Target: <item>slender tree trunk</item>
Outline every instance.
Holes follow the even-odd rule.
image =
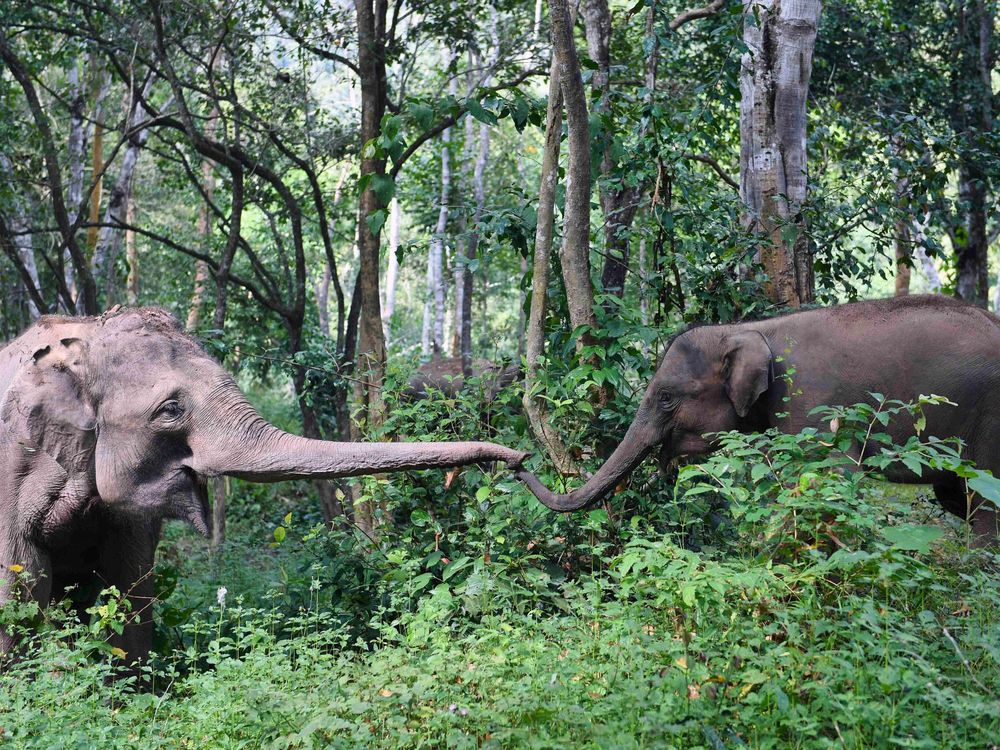
[[[544,148],[542,158],[537,214],[529,316],[525,332],[525,378],[523,404],[528,423],[537,441],[543,446],[558,471],[564,475],[573,475],[577,473],[566,448],[555,429],[549,423],[544,399],[540,398],[541,385],[538,381],[538,374],[543,364],[548,290],[554,227],[554,210],[557,185],[562,126],[562,98],[557,61],[553,59],[550,71]]]
[[[380,310],[379,278],[380,260],[380,229],[374,232],[369,220],[385,208],[370,183],[361,194],[359,201],[358,224],[360,316],[357,365],[355,369],[357,399],[362,420],[370,426],[380,425],[384,419],[384,406],[381,395],[386,359],[385,341]],[[387,0],[356,0],[358,63],[362,105],[359,139],[361,143],[368,143],[378,137],[387,99],[386,88],[385,43]],[[369,175],[376,179],[385,176],[385,159],[368,149],[362,155],[360,169],[362,177]],[[360,529],[371,537],[375,531],[374,509],[369,501],[356,506],[356,521]]]
[[[740,121],[741,143],[741,196],[747,208],[744,220],[748,229],[761,233],[759,260],[767,275],[765,290],[770,300],[777,305],[795,307],[813,301],[814,287],[812,260],[801,209],[807,195],[806,126],[806,106],[816,33],[821,7],[819,0],[743,0],[745,10],[744,41],[748,49],[742,60]]]
[[[436,359],[444,355],[444,330],[445,308],[444,240],[448,222],[451,181],[450,146],[452,129],[448,126],[441,134],[441,160],[439,208],[437,222],[429,244],[428,263],[428,303],[425,307],[425,329],[430,329],[430,335],[425,343],[424,356],[432,356]],[[453,97],[457,95],[457,77],[452,76],[449,85],[449,94]],[[454,57],[453,53],[449,51],[445,57],[445,70],[449,68]]]
[[[329,309],[329,292],[332,276],[332,270],[328,262],[323,264],[323,272],[321,278],[315,285],[315,292],[320,332],[324,338],[330,338]]]
[[[144,126],[148,119],[148,114],[143,106],[131,101],[132,115],[126,126],[133,134],[125,151],[119,173],[110,195],[103,222],[105,226],[101,227],[91,262],[91,272],[100,287],[101,280],[105,281],[106,305],[110,306],[116,303],[114,266],[120,253],[122,230],[108,226],[124,222],[133,187],[135,169],[142,150],[148,138],[149,132]],[[147,97],[153,83],[152,75],[147,81],[141,93],[143,100]]]
[[[140,273],[138,255],[136,244],[135,233],[132,229],[125,229],[126,256],[128,268],[128,273],[126,285],[127,305],[134,307],[138,305],[139,293],[139,283]],[[135,216],[135,198],[130,194],[126,210],[126,222],[130,227],[134,226]]]
[[[80,76],[79,63],[74,60],[68,72],[70,109],[70,125],[68,145],[68,170],[69,180],[67,188],[67,209],[74,220],[82,205],[85,164],[84,158],[86,126],[84,114],[86,98]],[[64,279],[67,288],[75,300],[77,296],[75,273],[68,247],[64,250],[62,259]],[[73,314],[77,311],[64,308],[65,312]]]
[[[190,302],[185,328],[189,332],[194,332],[199,328],[210,276],[208,264],[198,259],[195,263],[195,273],[192,296]],[[207,202],[203,202],[199,208],[197,227],[198,236],[202,239],[202,251],[208,254],[210,250],[211,224]],[[215,183],[212,161],[204,158],[201,163],[202,181],[202,188],[208,201],[213,200]],[[205,137],[211,140],[214,136],[215,126],[219,112],[217,108],[213,108],[205,125]]]
[[[560,256],[571,326],[575,330],[583,328],[576,341],[578,353],[595,342],[591,332],[596,326],[589,248],[591,183],[590,178],[590,144],[587,106],[578,57],[573,37],[571,18],[566,0],[549,0],[553,51],[559,70],[559,79],[566,111],[568,136],[563,241]]]
[[[100,211],[103,191],[103,172],[104,168],[103,139],[104,130],[103,119],[103,104],[109,90],[111,81],[110,75],[101,71],[99,75],[100,81],[96,95],[93,116],[93,125],[91,177],[93,183],[89,201],[89,221],[91,225],[88,229],[86,244],[92,258],[96,249],[99,232],[97,225],[101,215]]]
[[[399,264],[398,253],[400,238],[401,209],[397,197],[390,200],[389,213],[388,255],[385,288],[385,305],[382,314],[387,347],[390,339],[392,319],[395,309],[395,301],[399,270]]]
[[[912,263],[912,241],[910,232],[909,179],[900,173],[898,167],[893,167],[897,217],[894,223],[893,239],[896,269],[895,278],[895,296],[904,296],[909,294],[910,290]],[[898,159],[902,157],[903,145],[901,138],[894,136],[890,139],[890,153]]]
[[[940,275],[934,262],[925,251],[927,242],[926,231],[930,221],[930,214],[925,214],[924,218],[912,220],[912,245],[914,249],[913,254],[919,263],[928,284],[928,292],[935,294],[940,293],[942,286]]]

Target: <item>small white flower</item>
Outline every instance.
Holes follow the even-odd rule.
[[[226,587],[222,586],[217,589],[217,602],[220,607],[225,607],[226,598],[228,591]]]
[[[321,588],[321,582],[317,577],[311,580],[310,591],[319,591]]]

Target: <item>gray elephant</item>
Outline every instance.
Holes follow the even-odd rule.
[[[455,398],[466,388],[461,358],[453,357],[436,359],[421,365],[409,380],[407,388],[403,392],[403,397],[412,400],[418,400],[427,397],[430,390],[438,391],[448,398]],[[484,401],[489,402],[495,401],[501,392],[523,376],[521,368],[514,364],[503,365],[483,359],[472,362],[472,376],[480,379]]]
[[[916,296],[863,302],[797,312],[758,322],[692,328],[673,339],[644,395],[634,419],[617,449],[585,485],[567,495],[552,494],[533,474],[522,470],[517,473],[543,504],[556,511],[582,509],[604,497],[650,453],[658,447],[662,466],[677,457],[702,455],[714,449],[706,434],[731,430],[758,431],[773,427],[792,433],[816,422],[808,413],[819,405],[847,405],[867,401],[874,392],[907,402],[931,393],[947,397],[959,405],[929,407],[926,433],[940,438],[959,437],[967,444],[965,456],[1000,477],[1000,319],[980,308],[942,296]],[[968,511],[963,482],[948,472],[926,473],[921,478],[900,466],[890,469],[884,478],[901,483],[932,483],[937,500],[947,510],[965,519]],[[997,515],[995,508],[981,502],[973,507],[972,526],[979,544],[996,539]],[[913,434],[912,426],[892,423],[887,430],[900,443]],[[790,379],[795,394],[786,403]]]
[[[283,432],[265,421],[250,405],[227,372],[181,331],[175,319],[163,310],[137,308],[95,318],[44,317],[0,351],[0,605],[17,595],[33,597],[43,606],[71,584],[97,580],[129,595],[134,617],[114,644],[126,651],[129,662],[144,659],[151,648],[153,588],[151,573],[163,518],[184,519],[205,535],[210,521],[205,478],[223,474],[259,483],[298,478],[328,478],[499,461],[518,465],[523,453],[490,443],[339,443],[310,440]],[[0,647],[7,651],[14,645],[11,634],[0,631]],[[32,582],[28,592],[17,581],[21,577]]]

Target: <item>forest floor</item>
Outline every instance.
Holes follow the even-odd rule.
[[[665,539],[633,538],[606,568],[555,584],[538,575],[535,594],[515,593],[483,559],[468,564],[479,576],[454,587],[445,579],[410,597],[410,609],[376,605],[361,628],[343,618],[345,586],[332,607],[318,578],[297,580],[311,565],[303,545],[273,549],[259,528],[237,532],[215,555],[185,531],[171,530],[160,558],[183,582],[168,602],[187,611],[173,629],[162,626],[177,612],[160,612],[160,624],[176,653],[162,662],[149,693],[105,685],[102,671],[59,642],[49,641],[30,664],[17,665],[21,681],[3,680],[0,745],[12,747],[442,747],[706,747],[888,747],[991,748],[1000,736],[1000,632],[1000,594],[993,555],[966,551],[953,528],[916,569],[903,559],[883,558],[870,586],[858,586],[860,562],[843,560],[840,571],[693,553]],[[413,582],[399,579],[390,568],[385,585],[406,589]],[[892,580],[905,568],[920,580]]]

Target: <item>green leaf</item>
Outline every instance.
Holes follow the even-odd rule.
[[[938,526],[904,524],[904,525],[889,527],[882,530],[883,537],[889,541],[893,547],[900,550],[927,553],[933,543],[942,537],[945,532]]]
[[[968,483],[969,489],[973,491],[996,506],[1000,508],[1000,480],[989,473],[984,471],[977,471],[977,476],[968,479]]]
[[[381,230],[387,218],[387,212],[384,210],[378,210],[369,215],[366,219],[366,222],[373,235],[377,235]]]
[[[278,526],[274,531],[273,534],[275,541],[280,544],[285,540],[286,536],[286,528],[282,526]]]
[[[496,125],[497,119],[493,113],[485,109],[477,99],[471,97],[465,101],[469,114],[477,120],[489,125]]]

